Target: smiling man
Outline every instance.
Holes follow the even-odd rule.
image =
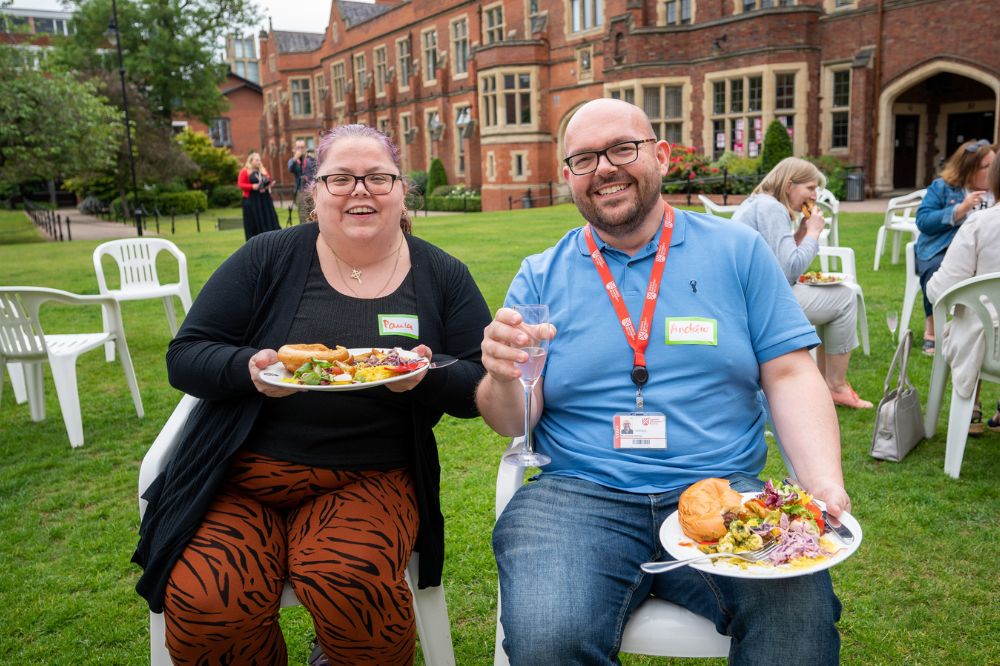
[[[801,484],[838,515],[851,505],[842,480],[838,425],[828,390],[806,350],[819,342],[767,245],[752,230],[727,220],[673,209],[660,198],[661,180],[669,168],[670,145],[655,138],[650,122],[637,106],[604,98],[582,105],[567,125],[564,176],[586,225],[568,232],[554,247],[525,260],[510,286],[505,303],[485,331],[482,352],[487,373],[476,393],[483,419],[504,436],[523,435],[523,399],[517,363],[526,361],[528,337],[512,304],[542,303],[549,305],[552,340],[542,377],[534,387],[531,420],[537,451],[552,458],[539,477],[519,489],[499,519],[492,537],[500,578],[505,649],[512,664],[615,664],[627,618],[650,594],[678,603],[712,620],[720,632],[733,637],[731,663],[838,663],[840,606],[826,572],[778,580],[757,581],[711,575],[686,568],[655,576],[642,573],[640,563],[666,557],[656,535],[661,522],[676,510],[680,493],[700,479],[720,477],[741,493],[759,490],[765,457],[763,391],[772,405],[774,422]]]

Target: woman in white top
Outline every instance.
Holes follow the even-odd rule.
[[[814,204],[818,187],[825,185],[825,177],[811,162],[790,156],[778,163],[734,213],[733,219],[753,227],[761,234],[774,254],[808,320],[815,326],[822,343],[816,352],[817,363],[830,391],[834,404],[855,408],[872,408],[872,403],[859,397],[846,379],[851,353],[859,344],[856,330],[857,316],[857,302],[854,290],[844,284],[828,284],[818,287],[797,282],[818,253],[818,240],[825,224],[822,214]],[[793,224],[807,203],[811,214],[803,216],[793,233]]]
[[[962,280],[989,273],[1000,272],[1000,204],[971,214],[957,231],[940,266],[927,283],[927,297],[934,303],[948,289]],[[980,434],[983,429],[978,379],[985,348],[984,333],[978,315],[958,305],[953,319],[946,324],[940,348],[952,369],[954,388],[962,396],[966,398],[976,392],[976,402],[969,430],[969,434]],[[994,200],[1000,201],[1000,160],[993,160],[988,173],[988,186]],[[987,423],[991,430],[1000,431],[1000,403],[998,403],[997,412]]]

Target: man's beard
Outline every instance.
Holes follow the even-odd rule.
[[[613,238],[626,236],[640,227],[649,213],[661,200],[659,189],[660,178],[650,178],[641,180],[633,178],[635,197],[623,208],[612,213],[603,212],[588,195],[577,198],[574,194],[574,201],[583,217],[598,230]],[[599,183],[591,187],[592,192],[611,182],[622,182],[619,176],[607,183]]]

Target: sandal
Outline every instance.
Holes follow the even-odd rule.
[[[977,403],[974,407],[968,430],[968,434],[971,436],[980,436],[984,431],[984,426],[982,420],[982,413],[980,405]],[[1000,428],[1000,424],[998,424],[998,428]]]
[[[992,431],[996,432],[1000,432],[1000,401],[998,401],[997,406],[997,412],[988,420],[986,426]]]
[[[313,646],[307,662],[308,666],[329,666],[330,663],[318,642],[317,638],[314,637],[311,644]]]
[[[872,402],[861,399],[849,384],[845,384],[847,390],[838,392],[831,391],[831,396],[835,405],[839,405],[856,409],[865,409],[874,407]]]
[[[935,352],[935,339],[924,339],[923,342],[922,352],[926,355],[933,356]]]

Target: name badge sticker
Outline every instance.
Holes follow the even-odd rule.
[[[378,314],[379,335],[394,335],[407,337],[417,339],[419,336],[419,321],[417,315],[393,314]]]
[[[712,318],[692,317],[667,317],[665,321],[665,344],[670,345],[706,345],[717,346],[717,320]]]

